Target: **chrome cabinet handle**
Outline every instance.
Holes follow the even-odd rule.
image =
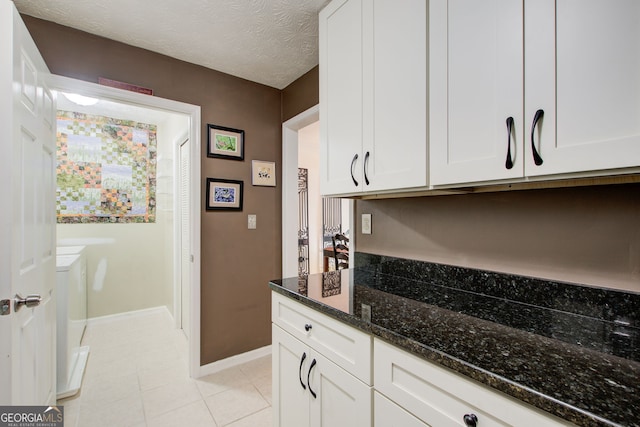
[[[514,121],[513,117],[508,117],[506,121],[507,128],[508,134],[507,147],[508,145],[507,151],[507,155],[506,159],[505,166],[508,170],[512,169],[514,165],[511,153],[511,136],[513,131]]]
[[[534,134],[535,136],[535,130],[538,123],[544,116],[544,110],[540,109],[535,113],[532,125],[531,132],[531,139],[532,151],[535,165],[539,166],[543,164],[543,160],[538,152],[536,148]]]
[[[352,160],[351,167],[351,177],[355,185],[356,186],[360,185],[359,184],[357,180],[355,179],[354,174],[354,169],[355,163],[358,158],[358,154],[355,154]]]

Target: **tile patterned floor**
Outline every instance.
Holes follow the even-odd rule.
[[[176,329],[168,312],[156,311],[125,318],[90,324],[86,330],[83,345],[90,345],[90,354],[81,390],[77,395],[58,401],[64,406],[66,427],[169,427],[180,426],[201,427],[268,427],[272,426],[271,401],[271,357],[267,356],[199,379],[190,379],[187,367],[187,342],[181,331]]]

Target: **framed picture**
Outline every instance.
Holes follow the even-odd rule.
[[[276,175],[275,162],[269,162],[265,161],[253,160],[252,163],[252,185],[257,186],[276,186]]]
[[[234,160],[244,160],[244,131],[236,129],[208,124],[208,142],[207,157],[222,158]]]
[[[207,178],[206,185],[206,211],[221,210],[237,210],[242,211],[243,197],[243,181],[221,179],[211,178]]]

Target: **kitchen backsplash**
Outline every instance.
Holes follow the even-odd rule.
[[[640,294],[635,293],[521,276],[372,254],[356,252],[355,258],[356,274],[356,283],[361,280],[373,285],[386,288],[395,294],[469,315],[625,358],[640,361]]]

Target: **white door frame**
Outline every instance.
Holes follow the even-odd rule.
[[[201,179],[201,107],[199,106],[176,101],[105,86],[61,76],[52,75],[49,84],[51,89],[81,94],[85,96],[134,105],[147,108],[165,110],[169,112],[183,114],[189,116],[189,129],[188,136],[190,140],[191,182],[190,186],[191,204],[190,220],[191,226],[190,234],[193,259],[191,266],[191,286],[189,348],[189,370],[191,377],[196,378],[200,376],[200,301],[201,294],[200,269],[200,238],[201,220],[200,203]]]
[[[178,329],[183,329],[182,314],[182,215],[182,194],[181,190],[182,186],[181,173],[182,167],[180,161],[180,147],[184,144],[190,144],[189,133],[184,133],[173,142],[174,148],[174,158],[175,162],[174,169],[174,201],[173,205],[174,213],[174,227],[173,231],[174,239],[174,251],[173,256],[174,267],[173,271],[174,275],[173,281],[174,285],[174,307],[173,312],[175,324]],[[186,331],[187,337],[190,331]],[[191,169],[191,164],[188,168]]]

